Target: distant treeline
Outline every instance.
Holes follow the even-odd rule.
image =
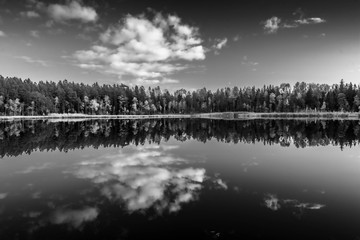
[[[339,84],[332,85],[298,82],[292,87],[286,83],[276,86],[270,85],[259,88],[254,87],[232,88],[228,87],[217,90],[213,92],[204,88],[191,92],[181,88],[173,93],[159,88],[146,88],[142,86],[129,87],[122,84],[107,85],[75,83],[64,80],[57,83],[50,81],[36,83],[28,79],[24,80],[15,77],[11,78],[0,76],[0,115],[46,115],[50,113],[73,113],[96,114],[154,114],[187,113],[238,111],[265,112],[296,112],[308,110],[327,111],[359,111],[360,103],[360,86],[350,83],[345,84],[342,79]]]
[[[25,153],[29,154],[34,151],[50,151],[57,150],[65,152],[71,150],[89,147],[123,147],[129,145],[142,145],[146,143],[160,144],[167,141],[172,137],[180,141],[185,141],[193,139],[204,142],[214,139],[218,141],[229,143],[237,143],[241,142],[251,144],[259,142],[272,145],[279,144],[284,147],[294,145],[299,148],[330,145],[339,146],[340,148],[356,146],[360,141],[360,126],[357,121],[342,121],[324,120],[320,121],[290,120],[264,120],[260,119],[254,120],[234,121],[203,119],[149,119],[147,120],[94,120],[74,122],[52,122],[52,120],[26,121],[0,122],[0,157],[9,156],[17,156]]]

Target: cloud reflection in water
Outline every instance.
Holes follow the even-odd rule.
[[[5,199],[8,195],[8,193],[0,193],[0,200]]]
[[[89,179],[99,187],[102,195],[114,202],[119,202],[123,203],[127,211],[131,212],[145,210],[153,208],[160,214],[165,211],[172,212],[178,212],[181,208],[181,204],[189,202],[197,199],[205,177],[205,169],[201,168],[180,168],[189,161],[176,157],[168,151],[176,148],[176,146],[148,146],[144,147],[136,147],[135,152],[127,153],[121,150],[115,155],[109,155],[90,161],[85,161],[80,163],[74,173],[76,177],[83,179]]]
[[[78,210],[74,210],[64,209],[55,211],[50,221],[54,224],[68,224],[75,228],[79,228],[85,222],[92,221],[96,219],[99,213],[98,209],[96,208],[90,207],[86,207],[83,209]]]

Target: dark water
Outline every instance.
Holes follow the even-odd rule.
[[[272,239],[360,239],[360,153],[358,145],[360,138],[360,126],[358,121],[302,121],[274,120],[232,121],[206,120],[166,120],[123,121],[121,120],[70,122],[31,121],[0,123],[0,239]]]

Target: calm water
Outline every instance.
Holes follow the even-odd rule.
[[[0,239],[208,239],[280,239],[360,239],[360,153],[358,145],[360,138],[360,126],[358,121],[308,121],[270,120],[236,121],[202,120],[175,120],[168,119],[139,121],[119,120],[72,122],[30,121],[0,123]]]

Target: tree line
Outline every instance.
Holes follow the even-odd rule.
[[[77,122],[55,122],[51,120],[0,122],[0,158],[6,156],[17,156],[24,153],[29,154],[34,151],[52,151],[56,150],[66,152],[70,150],[81,149],[89,147],[124,147],[128,145],[142,145],[146,143],[159,144],[173,138],[179,141],[187,141],[193,139],[204,143],[213,139],[228,143],[242,143],[252,144],[260,142],[271,145],[278,144],[284,147],[292,145],[298,148],[303,148],[313,146],[320,146],[333,145],[341,148],[359,145],[360,141],[360,126],[357,121],[340,121],[324,120],[320,121],[290,120],[267,120],[263,119],[239,121],[234,121],[203,119],[148,119],[144,120],[93,120]]]
[[[189,92],[185,89],[180,89],[172,93],[158,86],[153,88],[141,86],[130,87],[123,84],[103,85],[96,83],[91,85],[64,80],[59,82],[47,81],[34,82],[29,79],[22,80],[16,77],[4,77],[0,75],[0,115],[46,115],[52,113],[76,113],[105,115],[130,114],[162,114],[240,111],[263,112],[295,112],[311,110],[318,111],[359,111],[360,105],[360,85],[345,83],[342,79],[339,84],[332,85],[298,82],[293,86],[287,83],[280,84],[280,86],[268,85],[261,88],[251,87],[227,87],[211,91],[204,88]]]

